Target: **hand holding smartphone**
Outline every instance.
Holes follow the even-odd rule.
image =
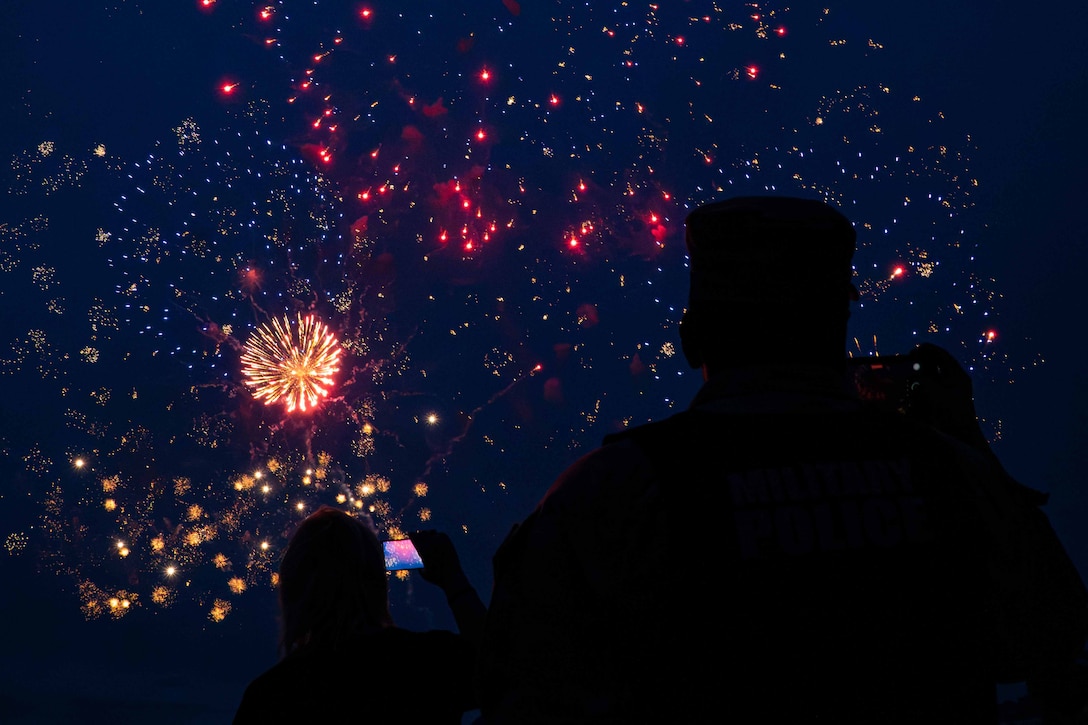
[[[385,561],[385,567],[387,571],[396,571],[422,568],[425,565],[410,538],[382,541],[383,545]]]

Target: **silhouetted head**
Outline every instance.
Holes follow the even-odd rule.
[[[288,654],[304,644],[334,644],[344,636],[393,625],[388,605],[388,584],[382,545],[369,521],[324,505],[302,521],[294,533],[283,556],[279,571],[279,595],[282,624],[280,647],[283,653]]]
[[[845,358],[846,327],[851,301],[857,299],[851,262],[855,247],[855,232],[848,218],[832,207],[818,200],[781,196],[736,197],[696,208],[686,218],[686,240],[690,265],[689,303],[680,327],[682,349],[691,367],[709,370],[782,362],[833,363]]]

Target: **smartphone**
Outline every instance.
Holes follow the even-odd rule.
[[[848,362],[859,398],[864,401],[900,412],[909,412],[911,405],[911,396],[922,382],[925,371],[920,361],[915,357],[904,354],[887,356],[867,356],[850,358]]]
[[[383,545],[385,561],[385,567],[387,571],[394,571],[423,568],[424,564],[410,538],[383,541]]]

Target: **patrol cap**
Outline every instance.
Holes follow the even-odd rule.
[[[802,304],[837,303],[848,306],[848,299],[858,299],[852,283],[852,257],[855,251],[856,235],[851,222],[835,208],[819,200],[784,196],[746,196],[709,203],[693,210],[686,218],[686,239],[690,268],[689,308],[728,303],[760,307]]]

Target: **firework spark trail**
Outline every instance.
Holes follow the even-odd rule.
[[[478,415],[516,388],[518,384],[538,373],[541,369],[541,365],[537,365],[515,378],[507,385],[493,394],[485,401],[463,416],[463,424],[458,433],[448,438],[443,448],[437,451],[425,462],[423,476],[430,475],[434,465],[446,459],[452,455],[454,449],[465,439]]]
[[[462,423],[458,432],[446,439],[444,445],[434,451],[424,464],[419,479],[425,480],[432,475],[435,466],[444,462],[452,456],[456,448],[465,440],[479,415],[512,391],[523,381],[537,374],[541,369],[541,365],[536,365],[519,375],[472,410],[460,416]],[[399,521],[408,513],[412,506],[418,503],[417,496],[413,495],[404,504],[393,519]],[[417,484],[413,491],[425,494],[427,490],[426,484]],[[435,419],[428,422],[437,422]]]

